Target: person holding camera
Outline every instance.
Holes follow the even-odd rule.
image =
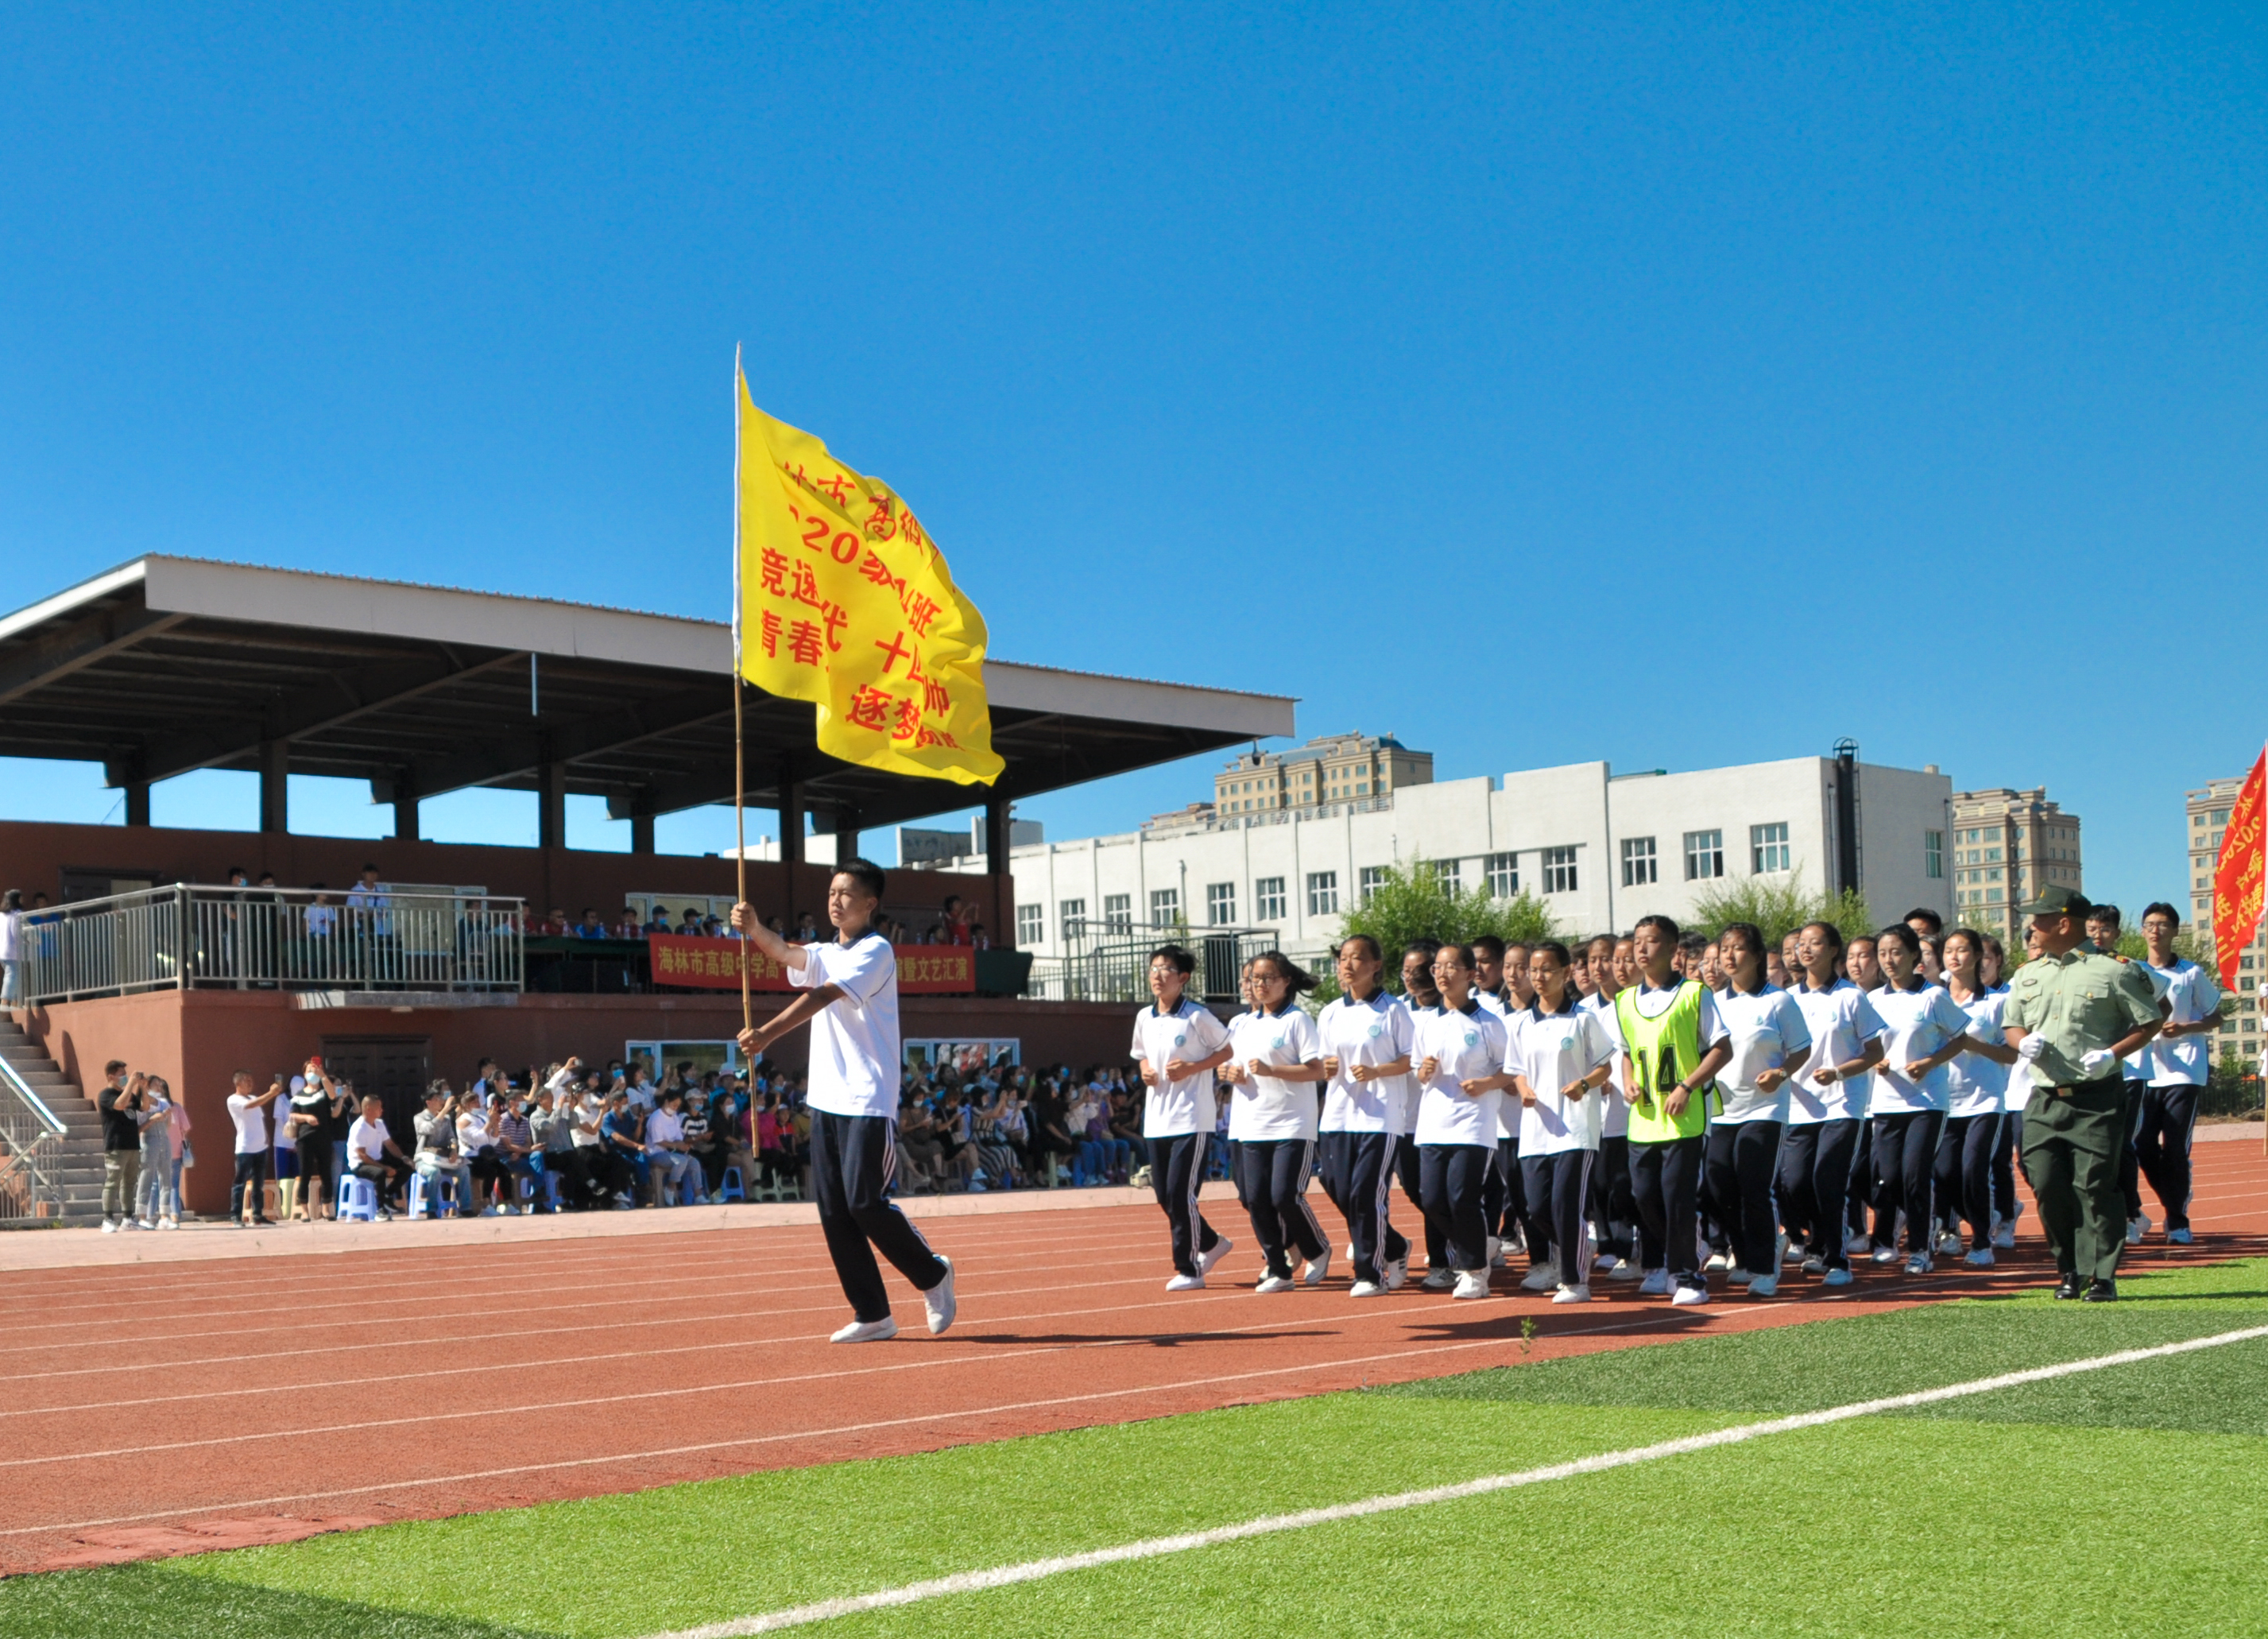
[[[106,1067],[106,1083],[96,1100],[104,1133],[104,1183],[102,1193],[102,1233],[114,1233],[140,1227],[135,1216],[142,1161],[142,1130],[150,1118],[145,1078],[137,1073],[129,1079],[125,1060],[112,1060]]]
[[[269,1179],[270,1150],[269,1122],[270,1111],[285,1092],[285,1082],[278,1075],[264,1093],[254,1094],[254,1080],[247,1071],[232,1072],[232,1090],[226,1102],[235,1130],[235,1148],[229,1214],[242,1227],[270,1227],[276,1222],[265,1214],[264,1190]]]
[[[334,1158],[332,1112],[337,1091],[324,1072],[320,1056],[309,1059],[294,1082],[288,1106],[278,1126],[294,1140],[301,1192],[298,1213],[310,1222],[320,1221],[323,1214],[323,1192],[331,1178]]]
[[[412,1164],[415,1171],[423,1178],[433,1204],[434,1215],[438,1216],[439,1180],[444,1175],[454,1180],[455,1209],[462,1216],[473,1211],[474,1194],[471,1169],[463,1160],[458,1133],[456,1099],[446,1079],[431,1082],[424,1096],[424,1111],[413,1120],[416,1143]]]

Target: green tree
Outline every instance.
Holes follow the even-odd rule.
[[[1388,985],[1398,991],[1402,956],[1413,941],[1427,937],[1460,944],[1489,934],[1511,942],[1561,937],[1557,923],[1542,901],[1526,890],[1510,898],[1495,897],[1480,888],[1453,893],[1428,864],[1388,867],[1343,919],[1343,935],[1366,934],[1377,940],[1384,956]],[[1314,1000],[1319,1004],[1338,994],[1335,973],[1318,975],[1321,984]]]
[[[1847,939],[1877,929],[1863,892],[1852,889],[1837,897],[1806,890],[1793,878],[1751,877],[1737,883],[1707,888],[1697,896],[1691,929],[1713,938],[1729,924],[1746,921],[1756,925],[1769,944],[1776,947],[1786,934],[1814,920],[1834,923]]]

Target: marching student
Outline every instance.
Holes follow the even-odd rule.
[[[1885,984],[1869,998],[1885,1025],[1883,1062],[1876,1074],[1871,1119],[1875,1173],[1873,1258],[1877,1265],[1896,1263],[1898,1214],[1904,1213],[1908,1274],[1927,1274],[1933,1266],[1931,1231],[1936,1153],[1950,1098],[1944,1066],[1970,1045],[1968,1016],[1940,986],[1926,983],[1918,972],[1921,939],[1907,924],[1886,926],[1875,937],[1875,953]]]
[[[1667,915],[1641,917],[1632,933],[1638,981],[1616,998],[1616,1021],[1624,1048],[1633,1191],[1639,1216],[1645,1276],[1638,1291],[1650,1296],[1671,1292],[1673,1304],[1688,1307],[1710,1301],[1697,1247],[1697,1199],[1705,1148],[1704,1091],[1731,1055],[1713,997],[1697,978],[1677,978],[1671,965],[1680,948],[1680,930]]]
[[[1994,1205],[1992,1245],[1999,1251],[2014,1248],[2015,1223],[2024,1209],[2015,1190],[2015,1157],[2021,1141],[2029,1079],[2012,1076],[2009,1090],[2004,1099],[2004,1113],[1992,1161],[1992,1183]],[[2005,947],[1997,936],[1984,934],[1984,955],[1980,963],[1980,980],[1984,987],[2005,997],[2009,992]]]
[[[1751,923],[1734,922],[1722,930],[1717,945],[1727,987],[1715,1000],[1730,1052],[1718,1077],[1719,1106],[1709,1113],[1705,1168],[1736,1259],[1730,1282],[1747,1285],[1752,1297],[1776,1296],[1781,1247],[1773,1185],[1792,1097],[1788,1083],[1810,1056],[1813,1041],[1800,1008],[1786,991],[1766,982],[1767,948],[1762,932]]]
[[[1854,1251],[1864,1252],[1872,1248],[1869,1213],[1874,1196],[1874,1165],[1873,1156],[1873,1125],[1870,1119],[1860,1122],[1854,1173],[1846,1208],[1852,1240],[1858,1243]],[[1850,981],[1871,996],[1883,986],[1883,978],[1876,955],[1876,942],[1873,935],[1862,934],[1850,940],[1845,951],[1845,973]]]
[[[1516,1147],[1516,1119],[1509,1128],[1505,1124],[1505,1113],[1500,1105],[1496,1163],[1485,1180],[1483,1207],[1491,1267],[1505,1265],[1503,1247],[1520,1215],[1520,1180]],[[1474,956],[1476,999],[1501,1020],[1507,1017],[1513,1006],[1505,978],[1506,943],[1493,934],[1482,934],[1469,941]]]
[[[1427,1289],[1447,1290],[1455,1279],[1449,1266],[1447,1244],[1439,1226],[1425,1214],[1422,1182],[1422,1168],[1414,1133],[1417,1093],[1413,1084],[1411,1112],[1413,1133],[1397,1137],[1395,1163],[1397,1179],[1424,1229],[1429,1270],[1422,1283]],[[1415,1027],[1427,1016],[1441,1011],[1442,997],[1434,981],[1432,965],[1441,941],[1423,937],[1413,941],[1402,955],[1401,971],[1403,992]]]
[[[1934,1170],[1941,1229],[1936,1251],[1948,1256],[1963,1250],[1958,1225],[1964,1216],[1970,1226],[1965,1263],[1978,1267],[1993,1266],[1992,1163],[2004,1119],[2009,1068],[2018,1057],[2005,1043],[2002,1014],[2007,996],[1986,986],[1982,978],[1983,935],[1958,927],[1943,936],[1944,984],[1949,996],[1968,1017],[1969,1048],[1947,1065],[1948,1110]]]
[[[1844,976],[1845,940],[1835,924],[1815,920],[1799,930],[1799,964],[1806,975],[1794,998],[1813,1043],[1813,1052],[1790,1085],[1791,1102],[1779,1170],[1779,1188],[1790,1234],[1803,1243],[1803,1272],[1822,1274],[1823,1286],[1842,1287],[1852,1282],[1847,1205],[1859,1164],[1859,1140],[1867,1121],[1874,1068],[1881,1062],[1883,1024],[1865,991]]]
[[[1136,1015],[1131,1051],[1146,1089],[1142,1126],[1153,1192],[1168,1222],[1174,1274],[1166,1285],[1168,1291],[1201,1289],[1210,1271],[1233,1246],[1204,1219],[1198,1205],[1207,1146],[1216,1126],[1214,1071],[1232,1055],[1228,1032],[1213,1014],[1184,993],[1196,961],[1190,951],[1169,943],[1152,953],[1147,977],[1154,1003]]]
[[[1594,1008],[1585,1006],[1571,979],[1571,953],[1557,941],[1542,941],[1530,947],[1529,969],[1534,1000],[1508,1019],[1503,1067],[1518,1102],[1522,1172],[1528,1198],[1545,1206],[1557,1265],[1555,1304],[1588,1303],[1591,1249],[1585,1220],[1592,1167],[1599,1149],[1603,1100],[1600,1090],[1609,1083],[1615,1048]]]
[[[873,927],[887,882],[880,867],[855,858],[837,867],[829,880],[826,912],[836,937],[825,942],[791,943],[763,924],[750,904],[734,904],[731,924],[786,972],[791,985],[805,993],[765,1023],[739,1032],[740,1045],[752,1064],[771,1043],[805,1023],[810,1024],[807,1107],[811,1115],[810,1172],[822,1231],[854,1319],[831,1336],[839,1344],[887,1340],[897,1331],[874,1255],[877,1247],[924,1297],[928,1328],[934,1336],[948,1329],[957,1310],[952,1264],[936,1253],[888,1194],[895,1170],[895,1135],[902,1072],[896,961],[892,947]]]
[[[1498,1101],[1496,1165],[1490,1176],[1491,1192],[1483,1207],[1488,1218],[1491,1268],[1506,1266],[1504,1249],[1516,1242],[1528,1256],[1528,1269],[1521,1284],[1528,1291],[1550,1291],[1557,1285],[1548,1200],[1530,1193],[1521,1152],[1521,1114],[1514,1098],[1507,1096]],[[1494,993],[1479,992],[1480,999],[1505,1022],[1508,1035],[1511,1017],[1534,1002],[1535,991],[1530,974],[1531,946],[1523,942],[1490,941],[1498,948],[1502,984]],[[1485,971],[1480,961],[1480,941],[1475,942],[1476,975]]]
[[[1591,941],[1589,970],[1595,986],[1583,1003],[1597,1015],[1613,1048],[1610,1082],[1603,1092],[1600,1151],[1593,1173],[1591,1216],[1598,1229],[1594,1269],[1620,1281],[1641,1279],[1637,1244],[1637,1215],[1630,1170],[1629,1126],[1630,1107],[1624,1072],[1624,1058],[1615,1008],[1616,998],[1637,980],[1631,940],[1602,934]]]
[[[1505,1027],[1473,993],[1474,963],[1468,946],[1445,943],[1435,956],[1432,973],[1442,999],[1441,1008],[1418,1021],[1415,1041],[1420,1092],[1415,1133],[1420,1161],[1423,1194],[1429,1225],[1438,1225],[1455,1273],[1454,1298],[1475,1299],[1488,1296],[1490,1276],[1482,1199],[1487,1170],[1495,1164],[1498,1087],[1505,1051]]]
[[[1232,1088],[1231,1126],[1249,1218],[1266,1262],[1255,1290],[1268,1294],[1291,1290],[1293,1285],[1287,1249],[1296,1248],[1307,1262],[1300,1281],[1309,1287],[1320,1285],[1327,1274],[1332,1250],[1307,1200],[1306,1188],[1313,1166],[1318,1127],[1318,1086],[1326,1077],[1314,1023],[1296,1000],[1315,982],[1278,950],[1256,956],[1249,968],[1256,1008],[1230,1024],[1231,1057],[1219,1074]]]
[[[2135,1144],[2140,1170],[2162,1205],[2167,1242],[2187,1245],[2194,1240],[2188,1214],[2191,1193],[2191,1148],[2198,1102],[2207,1081],[2211,1058],[2208,1037],[2219,1029],[2223,1020],[2221,993],[2207,970],[2174,953],[2173,941],[2179,930],[2179,917],[2171,905],[2161,901],[2146,908],[2141,923],[2148,955],[2139,967],[2155,992],[2166,1022],[2144,1052],[2147,1067],[2140,1125]]]
[[[1366,1297],[1398,1288],[1407,1278],[1408,1241],[1388,1221],[1396,1141],[1411,1131],[1414,1091],[1410,1075],[1415,1023],[1407,1008],[1381,986],[1382,958],[1379,943],[1367,934],[1349,934],[1335,954],[1341,994],[1324,1008],[1316,1026],[1326,1074],[1320,1138],[1321,1170],[1327,1192],[1347,1222],[1353,1277],[1351,1296]]]

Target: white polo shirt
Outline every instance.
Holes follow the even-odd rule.
[[[1585,999],[1581,1005],[1595,1014],[1611,1045],[1611,1081],[1608,1085],[1602,1114],[1601,1137],[1625,1138],[1628,1133],[1630,1110],[1627,1096],[1626,1052],[1613,999],[1598,991]]]
[[[1463,1092],[1461,1082],[1499,1074],[1504,1061],[1506,1036],[1502,1019],[1475,1000],[1465,1010],[1432,1009],[1418,1019],[1411,1057],[1420,1062],[1431,1057],[1438,1061],[1434,1077],[1421,1083],[1414,1136],[1418,1144],[1469,1145],[1493,1148],[1498,1140],[1498,1110],[1502,1092],[1491,1091],[1476,1097]]]
[[[1595,1089],[1573,1100],[1562,1096],[1562,1089],[1613,1059],[1616,1051],[1596,1011],[1578,999],[1573,1006],[1549,1014],[1540,1011],[1541,1002],[1509,1015],[1503,1070],[1522,1078],[1535,1095],[1535,1104],[1523,1106],[1516,1092],[1500,1096],[1506,1112],[1518,1110],[1521,1156],[1599,1148],[1606,1100],[1612,1091]]]
[[[2212,975],[2199,964],[2178,956],[2170,969],[2159,969],[2146,960],[2135,965],[2149,979],[2159,1000],[2169,1008],[2167,1023],[2192,1024],[2210,1015],[2222,1002],[2221,992]],[[2191,1034],[2167,1041],[2154,1039],[2141,1052],[2142,1073],[2152,1086],[2204,1085],[2208,1080],[2212,1044],[2205,1034]]]
[[[1365,1002],[1343,995],[1325,1006],[1316,1026],[1322,1057],[1338,1059],[1339,1071],[1325,1084],[1321,1130],[1327,1132],[1373,1132],[1403,1135],[1410,1130],[1415,1079],[1407,1074],[1358,1082],[1348,1074],[1354,1066],[1387,1064],[1410,1056],[1415,1036],[1415,1023],[1406,1006],[1381,988]]]
[[[814,989],[830,984],[841,988],[843,996],[812,1019],[806,1103],[811,1109],[839,1115],[895,1119],[899,1102],[900,1038],[896,961],[892,946],[878,934],[871,931],[846,947],[838,941],[806,945],[806,963],[788,974],[794,987]]]
[[[1792,1098],[1789,1082],[1784,1081],[1770,1094],[1756,1086],[1764,1072],[1782,1067],[1787,1059],[1812,1045],[1811,1035],[1800,1007],[1786,991],[1768,984],[1754,993],[1728,989],[1716,996],[1718,1015],[1726,1030],[1732,1056],[1715,1078],[1722,1097],[1722,1109],[1710,1118],[1712,1125],[1734,1125],[1755,1121],[1786,1122]]]
[[[1792,995],[1802,1014],[1814,1049],[1799,1075],[1790,1080],[1791,1103],[1786,1119],[1790,1125],[1811,1125],[1834,1120],[1867,1119],[1874,1078],[1871,1071],[1852,1080],[1822,1084],[1816,1078],[1821,1069],[1853,1061],[1864,1050],[1867,1043],[1883,1034],[1887,1027],[1874,1009],[1869,993],[1846,978],[1837,978],[1827,990],[1814,989],[1807,980]]]
[[[1173,1082],[1167,1079],[1167,1066],[1176,1059],[1192,1063],[1211,1058],[1228,1043],[1228,1033],[1217,1015],[1185,994],[1175,1008],[1161,1014],[1154,1003],[1136,1015],[1130,1055],[1153,1071],[1158,1080],[1147,1088],[1142,1125],[1145,1139],[1163,1139],[1214,1131],[1216,1126],[1215,1077],[1210,1069]]]
[[[1272,1076],[1252,1075],[1248,1069],[1245,1078],[1232,1085],[1229,1137],[1237,1142],[1314,1139],[1318,1129],[1319,1085],[1312,1081],[1284,1081]],[[1234,1063],[1244,1067],[1256,1059],[1272,1065],[1300,1065],[1322,1058],[1314,1020],[1294,1001],[1287,1000],[1280,1013],[1259,1008],[1236,1017],[1228,1027]]]
[[[1906,1074],[1907,1064],[1933,1053],[1969,1030],[1969,1016],[1940,986],[1925,983],[1915,990],[1902,990],[1887,984],[1869,998],[1884,1025],[1884,1062],[1876,1073],[1872,1112],[1876,1115],[1946,1111],[1950,1102],[1947,1067],[1941,1064],[1917,1082]]]
[[[1988,1116],[2005,1111],[2010,1067],[1978,1053],[1965,1051],[1946,1065],[1950,1116],[1957,1118]],[[2004,1011],[2008,994],[2004,991],[1987,991],[1974,995],[1966,1004],[1954,999],[1970,1020],[1967,1033],[1986,1042],[1999,1045],[2005,1041]]]

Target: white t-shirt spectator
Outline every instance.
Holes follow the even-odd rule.
[[[1407,1074],[1357,1082],[1348,1072],[1356,1065],[1377,1066],[1409,1057],[1415,1039],[1415,1023],[1403,1001],[1381,988],[1366,1002],[1342,995],[1324,1007],[1316,1028],[1322,1057],[1338,1059],[1339,1072],[1325,1083],[1321,1130],[1408,1134],[1414,1117],[1414,1078]]]
[[[348,1141],[348,1163],[350,1166],[381,1163],[389,1136],[385,1122],[358,1116],[350,1127]]]
[[[811,1022],[807,1105],[813,1110],[846,1116],[894,1119],[898,1100],[900,1037],[896,959],[891,945],[871,931],[847,947],[838,941],[806,945],[806,964],[789,974],[793,987],[815,989],[831,984],[842,990],[842,998],[819,1013]]]
[[[1790,1079],[1791,1100],[1787,1119],[1791,1125],[1808,1125],[1844,1119],[1865,1119],[1869,1114],[1874,1074],[1870,1071],[1851,1080],[1822,1084],[1817,1079],[1820,1071],[1855,1060],[1869,1043],[1888,1029],[1874,1008],[1869,993],[1847,979],[1839,978],[1825,990],[1814,989],[1808,981],[1791,993],[1803,1015],[1814,1048],[1799,1075]]]
[[[1314,1139],[1318,1123],[1318,1085],[1313,1081],[1288,1081],[1267,1075],[1248,1074],[1232,1087],[1229,1136],[1237,1141]],[[1287,1066],[1304,1064],[1322,1057],[1313,1020],[1295,1001],[1287,1000],[1280,1013],[1257,1009],[1238,1016],[1228,1027],[1234,1063],[1242,1067],[1253,1061]]]
[[[2171,969],[2160,969],[2146,961],[2135,964],[2151,983],[2159,1000],[2169,1008],[2167,1023],[2191,1025],[2205,1018],[2222,1004],[2221,992],[2210,973],[2199,964],[2178,956]],[[2205,1034],[2188,1034],[2169,1040],[2155,1039],[2142,1051],[2143,1071],[2151,1085],[2204,1085],[2208,1082],[2211,1056],[2210,1038]]]
[[[644,1132],[648,1154],[660,1153],[660,1146],[683,1141],[685,1136],[682,1120],[679,1116],[663,1109],[657,1109],[647,1117]]]
[[[604,1103],[597,1096],[587,1094],[578,1099],[571,1098],[559,1106],[563,1118],[570,1121],[573,1144],[581,1148],[599,1148],[603,1141],[595,1130],[585,1132],[585,1124],[594,1130],[604,1112]]]
[[[457,1122],[461,1153],[468,1157],[481,1151],[494,1148],[494,1138],[489,1130],[484,1112],[467,1110],[458,1116]]]
[[[1521,1155],[1599,1148],[1607,1092],[1595,1089],[1573,1100],[1562,1096],[1562,1089],[1615,1058],[1616,1048],[1597,1012],[1579,1000],[1557,1013],[1543,1013],[1538,1003],[1506,1015],[1506,1038],[1502,1069],[1523,1078],[1535,1096],[1535,1104],[1521,1107],[1516,1091],[1499,1095],[1506,1111],[1518,1110]]]
[[[1712,1125],[1734,1125],[1754,1121],[1786,1122],[1792,1101],[1789,1082],[1783,1081],[1772,1092],[1763,1092],[1756,1084],[1764,1072],[1782,1067],[1787,1059],[1812,1045],[1811,1035],[1800,1007],[1786,991],[1768,984],[1754,993],[1729,988],[1716,997],[1717,1011],[1732,1054],[1715,1079],[1722,1099],[1722,1110],[1711,1117]]]
[[[1174,1061],[1195,1062],[1213,1057],[1229,1040],[1226,1028],[1209,1009],[1185,995],[1175,1008],[1161,1014],[1154,1003],[1137,1015],[1130,1056],[1149,1067],[1158,1080],[1147,1088],[1143,1118],[1145,1139],[1162,1139],[1216,1130],[1216,1088],[1214,1073],[1209,1069],[1173,1082],[1167,1079],[1167,1066]]]
[[[241,1155],[263,1153],[270,1148],[266,1107],[254,1104],[254,1095],[232,1092],[226,1102],[235,1129],[235,1153]]]
[[[1413,1138],[1418,1144],[1470,1145],[1493,1148],[1498,1140],[1498,1107],[1503,1094],[1494,1090],[1476,1097],[1462,1091],[1462,1082],[1499,1074],[1505,1056],[1506,1038],[1503,1019],[1474,1000],[1466,1010],[1429,1010],[1417,1019],[1412,1059],[1421,1063],[1429,1057],[1438,1060],[1435,1076],[1421,1084]]]

